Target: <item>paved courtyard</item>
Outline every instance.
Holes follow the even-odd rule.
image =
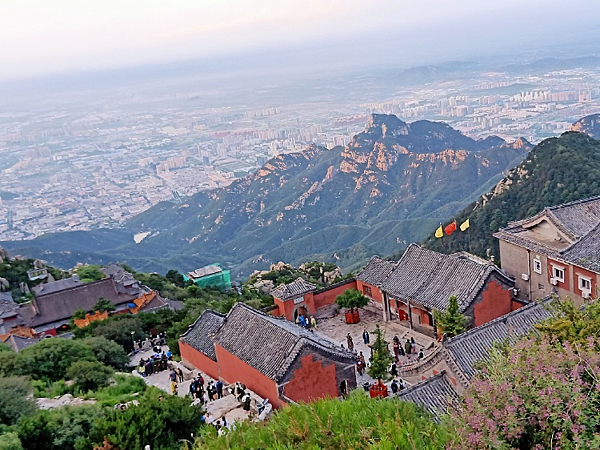
[[[360,309],[360,324],[346,324],[344,310],[341,310],[335,315],[336,308],[332,307],[322,311],[318,311],[317,318],[318,322],[316,332],[347,348],[347,333],[351,335],[354,345],[354,349],[357,354],[362,351],[368,364],[371,349],[363,343],[362,334],[365,328],[370,334],[370,340],[372,344],[375,338],[374,333],[377,324],[379,324],[389,345],[389,349],[392,350],[392,339],[397,335],[402,346],[407,339],[414,338],[418,352],[423,349],[425,356],[440,344],[431,337],[410,329],[397,322],[384,322],[382,308],[378,303],[371,302],[366,306]],[[361,377],[357,372],[357,382],[359,386],[367,382],[374,382],[365,372]],[[410,360],[406,357],[400,357],[399,365],[416,360],[416,355],[412,355]]]
[[[252,396],[251,407],[249,412],[243,410],[241,403],[235,399],[235,397],[228,392],[228,385],[225,385],[223,389],[224,397],[207,403],[205,409],[215,421],[221,419],[224,415],[229,423],[240,422],[248,419],[250,414],[257,418],[258,414],[255,406],[263,400],[252,392],[248,390],[246,391]],[[184,381],[178,384],[178,396],[183,397],[188,397],[191,404],[193,399],[189,395],[189,388],[193,378],[201,372],[197,370],[190,371],[183,366],[179,362],[170,361],[169,366],[180,367],[184,373]],[[154,386],[162,390],[170,395],[170,369],[151,374],[143,378],[148,385]],[[137,367],[141,358],[147,359],[152,356],[154,352],[151,348],[146,348],[130,357],[130,364]],[[213,379],[203,372],[202,375],[205,380],[205,387]],[[162,346],[160,349],[166,353],[169,349],[168,346]]]

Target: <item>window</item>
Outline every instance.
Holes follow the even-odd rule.
[[[544,290],[545,286],[542,284],[538,284],[538,289],[540,290]]]
[[[533,266],[534,272],[539,273],[537,274],[542,274],[542,264],[540,260],[538,259],[534,259],[533,262]]]
[[[579,282],[579,289],[583,291],[584,290],[591,292],[591,279],[589,278],[583,277],[580,275],[578,276]]]
[[[555,266],[553,266],[553,277],[558,281],[564,283],[565,272],[563,268]]]
[[[363,293],[365,296],[372,297],[372,291],[370,286],[363,285]]]

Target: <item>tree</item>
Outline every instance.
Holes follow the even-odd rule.
[[[17,432],[25,450],[89,450],[91,446],[80,446],[87,437],[97,419],[103,415],[103,409],[99,404],[93,405],[67,406],[50,410],[40,410],[35,415],[23,418],[17,425]]]
[[[180,449],[180,439],[190,439],[192,433],[196,434],[201,426],[200,407],[190,406],[189,399],[173,396],[165,396],[153,389],[149,389],[139,401],[139,405],[133,405],[125,410],[106,410],[104,417],[97,420],[84,447],[81,443],[81,449],[88,449],[96,445],[100,446],[106,440],[120,449],[135,450],[143,450],[145,445],[150,444],[153,449]]]
[[[251,450],[255,449],[272,450],[294,449],[301,450],[336,450],[340,449],[383,450],[400,449],[439,450],[443,449],[449,433],[443,426],[436,423],[412,403],[400,401],[376,401],[359,392],[353,392],[343,402],[336,399],[323,399],[304,404],[293,404],[281,409],[268,421],[259,423],[248,421],[236,424],[235,429],[218,438],[214,427],[204,427],[193,448],[195,450]]]
[[[113,370],[98,361],[77,361],[71,365],[66,374],[66,378],[73,380],[75,388],[81,390],[82,392],[86,392],[108,386],[110,377],[114,374]]]
[[[103,297],[100,297],[96,304],[94,305],[93,309],[94,311],[98,311],[102,313],[107,311],[110,312],[115,311],[116,308],[110,301]]]
[[[590,337],[588,343],[571,345],[567,342],[558,345],[546,339],[527,338],[504,350],[493,349],[488,361],[469,387],[460,408],[453,412],[451,425],[457,430],[457,438],[447,447],[453,450],[514,449],[594,449],[600,446],[598,411],[600,407],[600,391],[597,386],[600,375],[600,354],[597,349],[600,344],[599,337]]]
[[[22,444],[17,433],[13,432],[7,432],[0,435],[0,450],[23,450]]]
[[[569,297],[563,300],[557,298],[548,306],[553,316],[536,325],[536,329],[546,336],[553,342],[563,343],[566,342],[584,344],[590,336],[596,336],[600,335],[600,300],[586,304],[584,308],[578,308]]]
[[[22,369],[22,358],[21,354],[15,352],[11,350],[12,351],[4,351],[0,352],[0,376],[5,376],[20,375],[23,373]]]
[[[376,337],[372,345],[373,356],[373,360],[367,372],[372,378],[377,379],[378,385],[382,385],[382,380],[385,380],[389,378],[389,374],[388,369],[392,361],[392,357],[388,349],[388,345],[385,341],[383,333],[378,324],[374,333]]]
[[[78,320],[85,319],[85,317],[87,313],[87,311],[81,308],[78,308],[73,314],[71,318],[72,322],[73,321],[76,319]]]
[[[129,357],[121,345],[102,336],[93,337],[87,338],[82,342],[91,349],[98,361],[117,370],[122,370],[126,369],[129,363]]]
[[[449,305],[446,312],[434,311],[434,318],[438,327],[442,333],[446,334],[449,337],[453,337],[465,331],[468,323],[468,318],[459,312],[457,297],[452,295],[449,299]]]
[[[100,270],[102,266],[96,265],[86,265],[77,269],[77,274],[82,282],[87,283],[104,279],[107,276]]]
[[[122,346],[127,353],[133,352],[133,340],[145,339],[147,335],[143,330],[141,320],[136,317],[130,316],[122,316],[118,315],[110,320],[100,322],[94,332],[94,336],[101,336],[113,341]]]
[[[185,282],[182,274],[177,271],[173,270],[169,270],[166,275],[165,278],[175,285],[182,288],[185,287]]]
[[[352,311],[356,308],[363,307],[367,305],[369,301],[368,297],[364,296],[361,292],[355,289],[348,289],[340,295],[336,297],[336,303],[340,306],[351,310]]]
[[[82,343],[82,341],[57,338],[45,339],[31,346],[24,349],[20,353],[20,367],[23,373],[30,375],[34,379],[42,379],[50,381],[57,381],[65,377],[67,371],[72,364],[77,361],[94,361],[96,360],[90,348]]]
[[[21,417],[33,414],[36,409],[36,405],[32,399],[33,389],[31,385],[27,379],[23,377],[9,377],[5,378],[0,378],[0,425],[11,425],[16,423]]]

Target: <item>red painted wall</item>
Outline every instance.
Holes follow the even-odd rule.
[[[348,282],[322,292],[317,293],[314,297],[314,305],[316,309],[335,303],[336,297],[344,292],[349,289],[357,289],[357,284],[356,280],[349,280]]]
[[[274,408],[280,407],[277,384],[275,382],[241,360],[217,344],[215,344],[216,353],[219,364],[219,369],[221,378],[231,384],[239,381],[243,383],[251,390],[263,398],[268,398]]]
[[[474,326],[479,326],[505,314],[509,313],[512,309],[512,294],[510,289],[504,289],[502,284],[495,280],[493,280],[488,282],[482,293],[482,300],[478,303],[474,305]]]
[[[377,287],[363,282],[359,280],[356,281],[357,286],[356,289],[363,293],[363,294],[368,296],[364,291],[364,287],[366,286],[370,287],[371,291],[371,295],[369,297],[378,302],[381,303],[383,302],[383,295],[381,291]]]
[[[274,298],[274,302],[278,307],[278,311],[273,311],[273,315],[283,316],[290,321],[294,321],[294,311],[300,307],[304,306],[308,312],[308,314],[312,315],[316,312],[314,296],[312,292],[303,295],[304,299],[302,303],[295,304],[294,299],[290,299],[283,301],[277,298]]]
[[[559,281],[556,287],[561,288],[567,291],[572,292],[570,286],[571,286],[570,281],[571,272],[569,264],[562,263],[557,261],[554,261],[548,258],[548,265],[547,270],[548,278],[548,282],[550,285],[550,278],[552,278],[554,274],[553,269],[553,264],[564,268],[564,282]]]
[[[597,299],[600,294],[597,290],[597,283],[598,281],[597,276],[595,273],[573,265],[573,272],[574,278],[573,283],[575,294],[582,297],[582,292],[579,286],[579,279],[578,275],[591,279],[591,298]]]
[[[285,385],[285,396],[297,402],[301,401],[306,402],[316,399],[328,397],[334,398],[338,396],[338,390],[335,363],[324,367],[321,361],[313,361],[313,355],[308,355],[301,358],[301,367],[295,370],[292,380]]]
[[[197,369],[215,379],[219,379],[219,370],[217,362],[212,360],[202,353],[185,343],[179,341],[179,346],[181,357]]]
[[[413,318],[413,323],[419,323],[417,317],[416,318],[417,314],[420,318],[420,324],[426,326],[432,326],[429,315],[427,311],[419,308],[417,307],[411,307],[411,310]]]

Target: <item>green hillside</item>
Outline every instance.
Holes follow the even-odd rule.
[[[42,255],[45,260],[60,266],[71,266],[78,261],[101,263],[124,261],[139,270],[165,272],[169,269],[189,270],[217,261],[232,269],[234,277],[244,277],[256,269],[263,269],[279,261],[297,264],[310,259],[339,264],[346,270],[354,268],[373,254],[388,254],[401,249],[409,242],[422,240],[430,228],[458,211],[496,183],[505,172],[519,163],[531,147],[524,139],[508,144],[496,136],[476,141],[443,123],[420,121],[409,124],[392,115],[373,115],[362,133],[357,134],[347,146],[330,149],[312,146],[302,152],[280,155],[269,161],[255,173],[235,181],[226,188],[200,193],[179,204],[163,202],[132,219],[125,230],[101,230],[83,234],[67,233],[46,236],[26,243],[6,243],[7,248],[29,255]],[[151,232],[139,245],[132,242],[132,235],[139,232]]]
[[[467,207],[444,223],[449,223],[455,219],[459,225],[470,218],[470,229],[466,232],[459,231],[437,240],[433,235],[436,226],[429,228],[430,235],[424,243],[427,248],[446,253],[466,250],[484,257],[488,251],[497,258],[499,254],[498,241],[491,235],[499,229],[507,225],[508,221],[518,220],[534,215],[545,207],[556,205],[600,194],[600,142],[582,133],[568,132],[559,137],[545,140],[534,148],[524,162],[511,171],[509,175],[497,185],[495,189]]]

